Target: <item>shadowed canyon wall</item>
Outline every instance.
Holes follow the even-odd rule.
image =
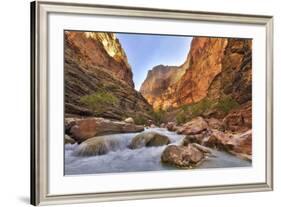
[[[149,113],[152,109],[142,95],[134,89],[134,85],[132,77],[132,72],[125,53],[118,40],[113,33],[85,32],[77,32],[65,31],[64,63],[65,81],[65,112],[66,116],[100,116],[115,119],[122,119],[126,117],[140,115],[145,117],[149,117]]]

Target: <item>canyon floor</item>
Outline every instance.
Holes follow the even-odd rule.
[[[201,117],[197,117],[183,125],[177,125],[172,122],[166,124],[162,123],[160,128],[152,123],[150,126],[136,125],[131,118],[121,121],[114,121],[102,118],[96,118],[93,117],[85,119],[71,118],[66,119],[66,128],[68,135],[65,136],[65,175],[126,172],[152,171],[184,169],[218,168],[237,167],[251,167],[251,146],[249,142],[251,138],[251,130],[241,133],[221,132],[221,126],[213,119],[208,122]]]

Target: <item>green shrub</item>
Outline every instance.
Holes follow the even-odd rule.
[[[204,99],[196,103],[182,106],[182,110],[188,115],[192,118],[198,116],[199,116],[209,109],[214,105],[214,102],[210,100],[206,99]]]
[[[109,106],[114,106],[118,103],[118,99],[112,94],[110,92],[104,91],[99,91],[89,95],[87,95],[80,98],[80,101],[85,104],[93,111],[99,113],[105,112],[108,109],[105,109]]]
[[[102,87],[109,91],[115,91],[119,89],[119,86],[110,82],[105,82],[107,83],[103,83]]]
[[[183,117],[188,117],[184,119],[191,119],[195,117],[199,116],[208,111],[213,110],[220,111],[224,113],[228,113],[230,110],[239,106],[238,102],[230,96],[224,96],[217,100],[204,99],[196,103],[182,106],[181,108],[184,114],[178,114],[177,120],[179,120],[179,122],[187,121],[183,119],[185,118]]]
[[[162,110],[164,109],[160,109],[155,111],[150,111],[149,114],[151,116],[155,123],[159,125],[159,124],[163,123],[165,119],[166,111]]]
[[[134,120],[135,124],[140,125],[146,125],[147,121],[143,116],[144,115],[141,115],[137,114],[134,118]]]
[[[176,121],[178,125],[181,124],[186,123],[188,120],[189,122],[189,120],[186,115],[185,113],[181,113],[181,112],[177,114],[176,117]]]
[[[228,113],[230,110],[239,106],[239,103],[234,99],[230,96],[226,96],[219,99],[219,100],[217,104],[216,103],[216,108],[219,110],[225,112],[223,113]]]

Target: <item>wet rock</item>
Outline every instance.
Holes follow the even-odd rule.
[[[114,150],[118,143],[117,141],[110,138],[111,137],[103,136],[98,136],[100,137],[95,137],[88,139],[84,142],[79,145],[75,152],[76,155],[81,156],[91,156],[102,155],[107,153],[110,151]]]
[[[190,135],[199,134],[208,129],[208,125],[206,121],[201,117],[197,117],[186,123],[181,127],[177,130],[178,135],[179,134],[183,134]]]
[[[252,130],[249,130],[243,133],[237,134],[235,134],[228,142],[228,144],[233,146],[233,149],[230,151],[233,152],[239,156],[244,157],[250,160],[253,158],[251,158],[252,152]]]
[[[166,124],[165,123],[161,123],[160,126],[160,128],[165,128],[166,126]]]
[[[227,150],[227,151],[232,149],[233,147],[232,145],[227,142],[231,139],[231,134],[225,133],[218,130],[213,129],[211,132],[211,135],[206,137],[202,140],[202,145],[212,148],[215,148],[221,150]]]
[[[192,145],[184,146],[169,145],[163,152],[161,156],[161,160],[162,162],[182,168],[191,167],[198,164],[200,161],[204,159],[204,153],[197,148]]]
[[[202,134],[190,135],[186,135],[184,139],[183,140],[183,145],[186,146],[192,143],[196,143],[200,144],[202,141],[204,137],[204,133],[200,133]]]
[[[81,142],[82,142],[92,137],[97,136],[109,134],[120,133],[136,132],[140,132],[144,130],[144,127],[139,125],[132,124],[119,121],[112,121],[107,119],[101,118],[87,118],[85,119],[76,119],[70,130],[70,134],[76,141]]]
[[[73,144],[77,142],[69,136],[70,135],[65,134],[64,139],[64,144]]]
[[[166,128],[170,131],[176,131],[176,123],[174,122],[168,122],[166,126]]]
[[[246,159],[251,160],[252,150],[252,130],[248,130],[248,131],[242,133],[222,132],[218,130],[212,130],[211,135],[206,137],[202,140],[202,145],[212,148],[216,148],[217,149],[226,151]]]
[[[212,150],[209,148],[205,146],[199,145],[201,144],[193,143],[192,142],[192,146],[196,147],[198,149],[204,153],[212,154]]]
[[[75,119],[73,118],[65,118],[64,121],[64,129],[66,134],[69,134],[70,132],[71,127],[75,125]]]
[[[144,132],[134,137],[131,142],[128,148],[135,149],[143,147],[160,146],[164,145],[168,145],[170,142],[169,138],[167,136],[154,132]]]

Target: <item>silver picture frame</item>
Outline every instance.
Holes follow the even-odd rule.
[[[58,204],[107,201],[137,199],[144,199],[153,198],[215,194],[266,191],[273,191],[273,16],[268,16],[205,12],[197,11],[169,10],[150,8],[129,7],[100,5],[36,1],[31,3],[31,204],[35,205]],[[266,132],[265,136],[266,148],[266,174],[265,182],[237,185],[228,185],[197,187],[190,187],[149,190],[137,190],[117,192],[94,193],[80,194],[50,195],[48,192],[48,152],[52,149],[48,149],[48,45],[48,17],[49,13],[103,15],[130,17],[153,18],[180,20],[193,20],[209,22],[218,22],[260,25],[264,27],[266,31],[266,101]]]

